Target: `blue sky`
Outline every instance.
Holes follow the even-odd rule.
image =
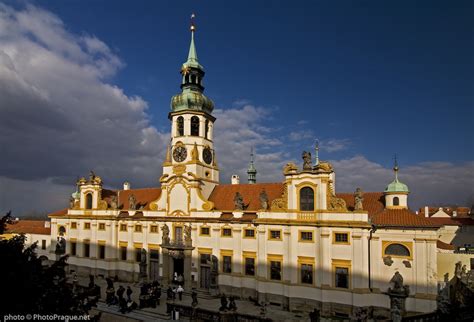
[[[334,161],[342,188],[349,191],[360,185],[366,190],[381,190],[393,178],[390,169],[396,152],[402,169],[401,176],[417,194],[415,207],[430,203],[465,203],[473,195],[474,143],[471,124],[474,117],[474,4],[470,1],[255,1],[224,2],[217,1],[50,1],[4,2],[13,14],[0,38],[0,48],[16,68],[19,77],[36,89],[43,90],[51,106],[44,111],[54,111],[48,118],[36,108],[37,118],[67,127],[76,122],[94,134],[94,149],[82,148],[87,140],[78,127],[55,137],[54,145],[44,129],[37,129],[38,143],[17,133],[8,134],[10,141],[20,140],[49,152],[39,157],[36,151],[34,164],[28,164],[29,154],[6,148],[11,164],[5,161],[0,177],[24,192],[34,186],[57,185],[56,194],[71,190],[71,184],[77,175],[84,175],[92,168],[101,170],[113,187],[134,176],[139,186],[157,185],[148,178],[159,176],[161,160],[169,126],[168,117],[170,97],[179,92],[179,70],[186,57],[189,44],[189,19],[192,12],[197,14],[196,44],[200,62],[206,69],[205,92],[216,104],[221,143],[216,142],[218,154],[221,148],[224,183],[234,171],[244,177],[249,147],[255,146],[257,153],[257,168],[262,181],[281,181],[281,166],[288,161],[300,161],[301,151],[310,149],[317,137],[321,142],[321,158]],[[119,103],[134,109],[135,115],[126,109],[118,117],[131,122],[125,131],[151,146],[144,151],[132,148],[133,143],[115,145],[104,139],[116,135],[74,114],[88,113],[92,120],[122,111],[114,108],[115,101],[100,97],[96,90],[104,86],[114,88],[124,95]],[[34,60],[37,48],[33,47],[29,61],[15,54],[26,40],[44,51],[44,57],[60,57],[65,72],[55,65],[44,65],[41,73],[30,72],[39,65]],[[112,156],[85,161],[84,157],[112,146],[121,153],[116,155],[142,155],[120,163],[121,169],[111,169]],[[82,70],[63,82],[59,75],[66,75],[73,66],[87,66],[96,68],[92,84],[98,85],[88,93],[84,88]],[[236,125],[228,120],[240,118],[244,128],[235,137],[228,134]],[[230,140],[233,158],[226,159],[226,145]],[[380,175],[371,181],[368,169]],[[83,100],[82,105],[73,100],[75,94]],[[95,104],[105,107],[99,116]],[[21,106],[32,106],[19,103],[12,95],[12,102]],[[59,74],[37,78],[46,72]],[[39,201],[40,209],[51,207]],[[28,129],[26,121],[17,128]],[[83,92],[74,94],[79,86]],[[79,141],[72,149],[74,139]]]
[[[350,148],[332,157],[343,157],[349,154],[360,153],[388,166],[396,152],[402,163],[409,164],[426,160],[463,161],[474,159],[474,141],[469,119],[473,120],[474,90],[474,42],[473,3],[469,1],[323,1],[245,1],[233,2],[211,1],[202,2],[190,1],[84,1],[48,1],[36,2],[60,16],[71,30],[93,34],[114,48],[128,66],[113,80],[129,92],[144,97],[149,103],[154,124],[161,128],[169,127],[164,116],[168,112],[170,96],[178,91],[180,65],[187,55],[189,14],[194,11],[197,15],[197,42],[199,58],[206,69],[206,93],[221,107],[231,106],[235,101],[244,100],[276,110],[267,124],[273,128],[282,127],[287,131],[299,129],[298,121],[307,120],[306,128],[313,129],[315,136],[323,138],[333,137],[352,140]]]

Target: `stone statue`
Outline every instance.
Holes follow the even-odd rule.
[[[461,279],[462,271],[462,262],[460,261],[455,264],[455,271],[454,275],[459,279]]]
[[[71,196],[69,199],[70,210],[71,209],[73,209],[75,205],[75,199]]]
[[[136,208],[136,199],[134,195],[132,193],[129,197],[129,209],[131,210],[135,210]]]
[[[118,207],[117,196],[113,195],[110,202],[110,207],[114,210],[116,210]]]
[[[265,210],[264,211],[268,210],[269,201],[268,196],[265,190],[263,189],[261,192],[259,197],[260,201],[261,209]]]
[[[395,307],[391,308],[390,312],[391,314],[391,321],[396,322],[401,322],[402,320],[400,308],[399,309],[396,305]]]
[[[403,278],[401,274],[397,271],[392,278],[391,277],[390,283],[393,287],[392,291],[401,291],[403,287]]]
[[[237,191],[234,197],[234,204],[235,210],[243,210],[244,208],[244,204],[242,195],[238,192]]]
[[[312,160],[311,153],[306,151],[303,151],[302,155],[303,161],[303,170],[312,170]]]
[[[95,180],[96,176],[94,172],[94,171],[91,170],[89,176],[89,178],[91,182]]]
[[[168,228],[167,224],[164,224],[163,228],[162,226],[162,234],[163,232],[162,239],[162,243],[165,244],[169,244],[170,240],[169,233],[170,233],[169,226]]]
[[[285,165],[283,169],[283,173],[286,174],[296,173],[297,171],[297,167],[294,163],[290,162]]]
[[[147,251],[143,248],[142,247],[141,252],[139,267],[139,275],[140,279],[144,282],[147,276]]]
[[[354,195],[354,199],[355,201],[354,206],[354,210],[363,210],[363,193],[362,189],[358,187],[355,192]]]
[[[187,227],[185,224],[184,229],[184,240],[186,245],[191,245],[192,241],[191,236],[191,232],[192,228],[190,224]]]

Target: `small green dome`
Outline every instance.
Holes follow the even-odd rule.
[[[388,193],[396,192],[409,193],[409,190],[407,185],[399,181],[398,178],[397,178],[386,187],[385,192],[390,192]]]
[[[175,112],[186,110],[190,110],[201,111],[211,114],[214,108],[214,104],[211,99],[207,98],[203,93],[187,88],[182,91],[183,92],[172,97],[171,104],[172,111]]]

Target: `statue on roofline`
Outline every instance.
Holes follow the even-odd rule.
[[[306,151],[303,151],[302,155],[303,161],[303,170],[312,170],[312,160],[311,153]]]
[[[268,210],[269,207],[268,206],[269,201],[268,196],[265,190],[263,188],[259,196],[261,208],[262,209],[265,211]]]
[[[354,210],[363,210],[363,193],[362,189],[358,187],[355,192],[354,195],[354,199],[355,201],[354,206]]]
[[[165,244],[169,244],[170,240],[169,233],[170,233],[169,226],[168,228],[167,224],[164,224],[162,228],[162,234],[163,232],[162,239],[162,243]]]
[[[134,195],[132,193],[129,197],[129,209],[131,210],[135,210],[136,208],[136,199]]]
[[[244,204],[242,194],[241,196],[240,192],[236,192],[235,196],[234,197],[234,206],[235,210],[244,210]]]

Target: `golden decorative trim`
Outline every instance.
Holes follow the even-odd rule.
[[[158,206],[156,202],[151,202],[149,205],[149,209],[152,211],[156,211],[158,210]]]
[[[205,201],[207,202],[204,202],[202,206],[203,210],[208,211],[212,211],[210,210],[214,209],[214,203],[210,201]]]
[[[186,167],[187,166],[179,164],[181,165],[174,165],[173,168],[173,173],[177,175],[178,176],[180,176],[185,173],[186,169]]]
[[[413,244],[412,242],[402,241],[382,241],[382,257],[389,256],[394,258],[398,258],[412,260],[413,258]],[[409,256],[389,255],[387,255],[385,254],[386,248],[393,244],[399,244],[405,246],[408,250],[410,254]]]

